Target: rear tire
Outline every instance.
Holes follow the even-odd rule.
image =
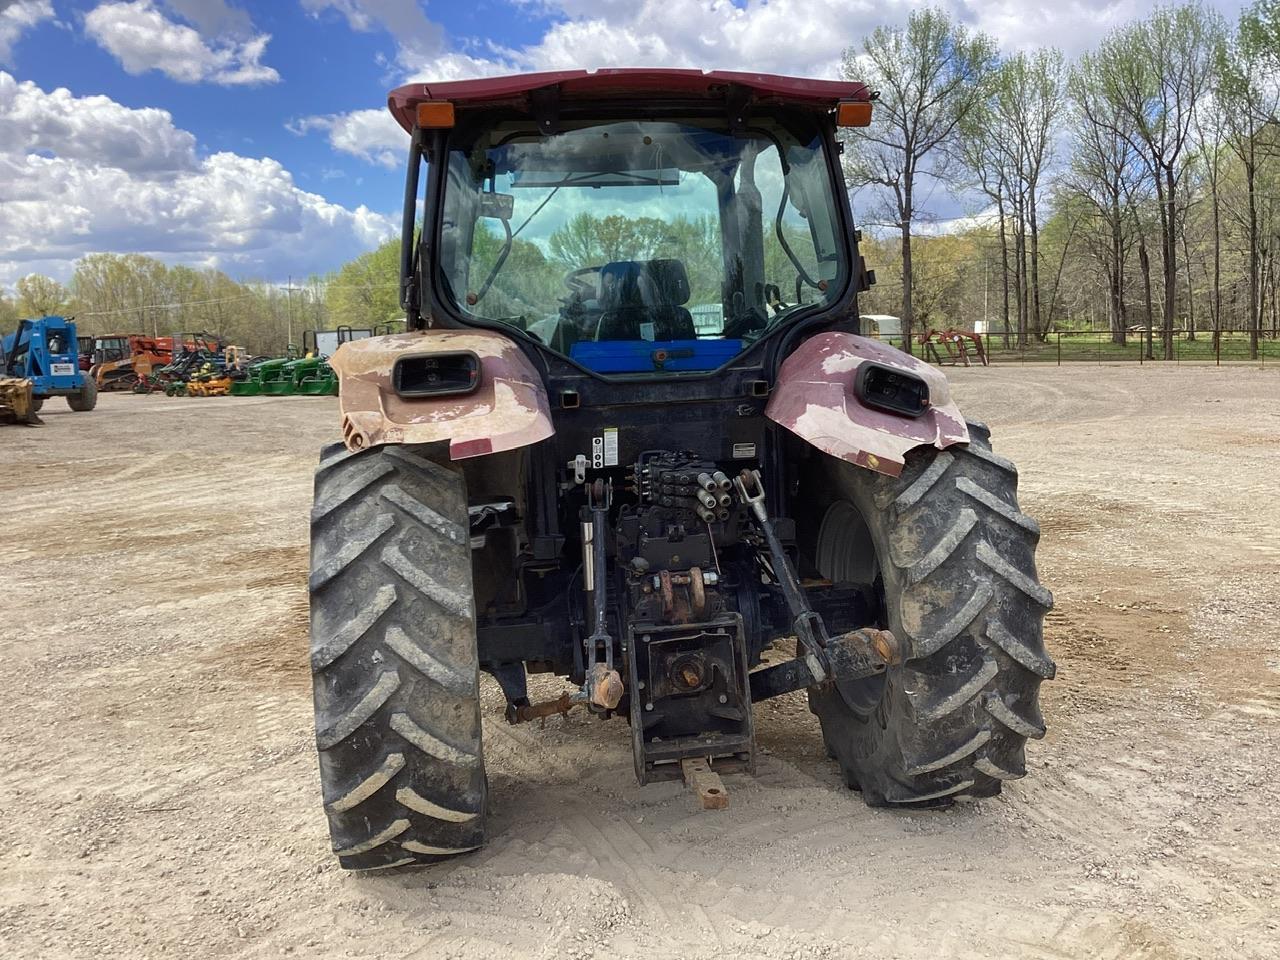
[[[1003,781],[1025,775],[1024,742],[1046,732],[1038,702],[1039,684],[1056,670],[1043,645],[1042,619],[1052,604],[1051,594],[1037,580],[1034,556],[1039,526],[1017,508],[1015,465],[991,451],[987,428],[970,423],[971,443],[942,451],[926,447],[910,453],[900,478],[889,478],[824,455],[806,480],[797,502],[815,505],[800,521],[804,560],[832,580],[853,579],[848,568],[866,565],[867,549],[873,549],[883,592],[886,624],[905,646],[906,662],[862,689],[866,697],[851,704],[834,689],[810,693],[810,706],[820,721],[828,751],[837,759],[849,786],[860,789],[868,805],[947,803],[959,795],[990,796],[999,793]],[[849,549],[847,543],[861,539],[866,549]]]
[[[89,377],[85,377],[79,394],[68,395],[66,399],[71,410],[77,412],[85,412],[92,411],[96,405],[97,397],[97,389],[95,381]]]
[[[324,450],[316,473],[311,532],[311,663],[322,790],[333,847],[344,869],[372,869],[433,862],[482,845],[487,795],[482,752],[477,653],[466,490],[461,474],[427,458],[425,447],[385,446],[354,454],[337,444]]]

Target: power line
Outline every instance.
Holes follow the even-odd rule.
[[[236,296],[199,300],[177,301],[168,303],[148,304],[110,310],[105,310],[80,313],[76,316],[83,317],[100,316],[136,312],[154,309],[162,309],[236,301],[253,298],[253,294],[241,294]]]

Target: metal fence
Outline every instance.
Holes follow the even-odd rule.
[[[1176,363],[1215,364],[1237,363],[1270,364],[1280,367],[1280,339],[1265,336],[1259,339],[1258,357],[1250,357],[1249,334],[1237,332],[1223,333],[1215,341],[1212,332],[1198,331],[1192,340],[1185,331],[1175,334],[1173,360],[1163,360],[1163,345],[1158,333],[1153,341],[1154,360],[1148,357],[1145,334],[1130,333],[1125,344],[1115,344],[1109,332],[1072,332],[1052,333],[1043,341],[1034,338],[1020,345],[1014,335],[1006,339],[1003,333],[983,334],[982,339],[985,353],[992,364],[1024,364],[1043,363],[1060,365],[1073,362],[1104,363],[1120,362],[1165,364]],[[913,353],[933,362],[961,364],[957,348],[953,347],[950,353],[943,344],[935,342],[930,351],[916,342],[913,346]],[[880,339],[902,349],[903,337],[881,335]],[[970,341],[967,345],[968,360],[973,366],[979,363],[974,346]]]

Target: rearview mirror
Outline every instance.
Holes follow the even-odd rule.
[[[508,221],[512,218],[514,210],[514,195],[491,192],[480,193],[480,209],[479,213],[480,217],[493,218]]]

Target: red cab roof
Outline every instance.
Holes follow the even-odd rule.
[[[581,70],[533,73],[452,82],[407,84],[390,92],[387,106],[405,131],[412,131],[417,103],[434,100],[447,100],[459,107],[523,102],[531,91],[557,85],[562,99],[584,100],[657,95],[694,99],[723,97],[726,85],[734,85],[750,89],[758,100],[832,106],[840,100],[870,100],[869,90],[863,83],[797,78],[755,73],[682,69],[610,68],[591,71]]]

